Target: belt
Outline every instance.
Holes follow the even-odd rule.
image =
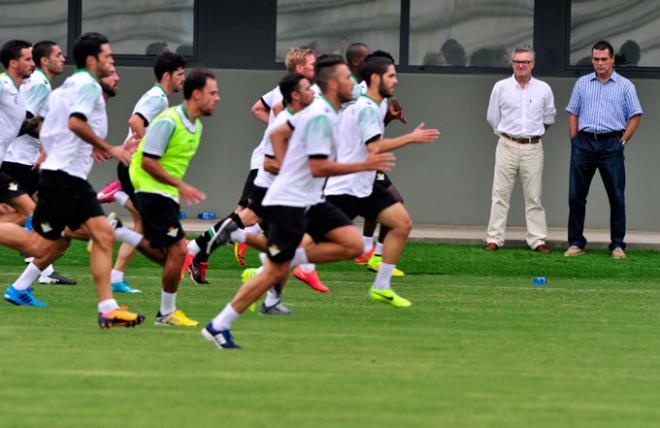
[[[579,133],[593,140],[598,141],[604,140],[612,138],[619,138],[623,135],[623,131],[615,131],[604,133],[598,133],[583,131],[579,131]]]
[[[513,137],[508,135],[504,133],[500,133],[501,136],[509,140],[522,144],[534,144],[538,143],[541,139],[541,136],[521,137]]]

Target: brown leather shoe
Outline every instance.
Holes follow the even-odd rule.
[[[576,246],[571,246],[564,252],[564,256],[568,257],[572,257],[577,256],[584,254],[585,250],[581,248]]]
[[[549,254],[551,251],[551,249],[544,244],[540,244],[542,245],[538,245],[533,251],[543,254]]]
[[[488,243],[485,247],[485,250],[488,251],[496,251],[500,248],[497,244],[490,242],[492,243]]]
[[[626,255],[623,249],[619,247],[617,247],[613,249],[611,253],[611,257],[617,259],[622,259],[626,257]]]

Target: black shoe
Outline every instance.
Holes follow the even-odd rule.
[[[41,284],[65,285],[76,285],[77,281],[68,278],[62,275],[55,271],[53,271],[50,275],[46,276],[43,275],[39,277],[38,283]]]
[[[240,227],[230,218],[232,217],[227,217],[221,224],[217,231],[210,239],[206,247],[202,249],[208,256],[218,247],[229,243],[231,233]]]
[[[206,279],[206,273],[208,266],[208,262],[197,262],[194,258],[188,268],[188,271],[190,275],[191,280],[196,284],[210,284]]]

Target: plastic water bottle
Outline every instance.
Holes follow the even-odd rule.
[[[198,218],[202,220],[212,220],[216,219],[216,213],[212,211],[203,211],[198,214]]]
[[[533,284],[536,286],[543,286],[547,284],[547,281],[545,277],[534,277],[533,280]]]
[[[180,212],[179,210],[179,219],[182,220],[186,218],[187,217],[186,212],[181,210]]]

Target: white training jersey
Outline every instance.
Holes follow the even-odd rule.
[[[43,116],[42,111],[46,104],[52,89],[50,82],[48,78],[41,69],[37,68],[28,79],[24,80],[20,88],[20,92],[24,100],[25,106],[25,110],[33,115],[34,117]],[[36,161],[39,155],[40,147],[40,140],[29,135],[25,134],[16,138],[9,147],[5,156],[4,161],[17,163],[32,166]]]
[[[264,198],[263,206],[271,206],[308,207],[323,201],[323,187],[326,180],[325,177],[313,177],[309,165],[309,158],[315,156],[322,156],[334,159],[335,126],[338,116],[334,107],[324,96],[316,98],[308,107],[291,118],[288,123],[292,126],[293,132],[288,144],[286,155],[281,165],[279,173],[270,187]]]
[[[366,82],[367,81],[363,80],[357,83],[357,78],[354,76],[350,76],[354,82],[353,91],[353,100],[345,104],[345,108],[352,104],[354,102],[358,100],[361,95],[366,95],[368,87]],[[383,102],[379,105],[379,114],[383,123],[387,114],[389,106],[389,98],[385,98]]]
[[[357,100],[341,112],[338,122],[336,152],[337,162],[344,163],[355,163],[365,161],[368,155],[367,144],[373,140],[382,138],[384,130],[384,124],[380,116],[380,106],[376,101],[362,94]],[[345,175],[329,177],[324,190],[324,195],[351,195],[361,198],[369,196],[372,192],[376,171],[361,171]]]
[[[6,152],[11,142],[17,137],[23,122],[26,117],[26,112],[23,98],[12,77],[6,73],[7,72],[0,74],[0,165],[2,162]]]
[[[84,118],[95,134],[104,140],[107,135],[107,121],[106,106],[101,87],[94,76],[86,70],[77,70],[72,76],[68,77],[62,85],[51,93],[46,109],[45,118],[40,134],[41,143],[48,155],[41,167],[42,170],[59,170],[86,180],[93,165],[92,151],[94,146],[84,141],[69,129],[68,123],[71,115],[79,115]]]
[[[145,128],[149,126],[155,117],[169,107],[167,95],[165,91],[160,84],[156,84],[140,97],[133,110],[131,116],[136,115],[140,116],[145,122]],[[129,140],[132,136],[132,132],[129,126],[127,137],[126,137],[125,142]]]
[[[265,170],[263,166],[263,156],[267,156],[274,157],[274,154],[272,144],[270,137],[271,132],[275,129],[286,123],[291,119],[294,115],[289,108],[287,108],[278,115],[273,123],[269,125],[264,134],[264,137],[262,141],[264,143],[262,160],[258,170],[258,172],[254,182],[255,185],[264,188],[269,188],[272,184],[277,176]]]

